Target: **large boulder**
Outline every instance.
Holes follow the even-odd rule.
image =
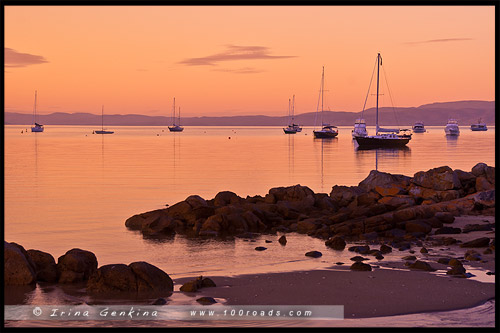
[[[484,163],[478,163],[472,168],[471,173],[477,177],[484,177],[490,183],[494,185],[495,183],[495,167],[493,167],[489,166]]]
[[[58,282],[61,283],[74,283],[88,280],[92,274],[97,271],[97,258],[92,252],[76,248],[66,252],[63,256],[59,257],[57,262]]]
[[[456,172],[453,171],[450,167],[446,166],[441,166],[443,167],[434,168],[427,171],[422,171],[415,173],[412,182],[417,185],[423,187],[440,191],[443,191],[456,189],[460,189],[462,185]]]
[[[102,266],[92,274],[87,283],[87,292],[94,294],[121,294],[128,295],[132,294],[137,295],[163,295],[170,294],[173,290],[173,282],[169,276],[163,271],[155,266],[145,262],[134,262],[129,265],[121,264],[112,264]]]
[[[137,279],[131,268],[124,264],[108,264],[100,267],[89,279],[87,285],[87,291],[94,294],[99,293],[131,292],[137,292]]]
[[[407,188],[410,184],[411,177],[406,176],[397,174],[393,174],[382,172],[376,170],[372,170],[366,179],[360,182],[358,186],[362,189],[368,192],[373,190],[383,196],[389,195],[394,196],[400,194],[407,194]]]
[[[365,190],[357,186],[352,186],[348,187],[346,186],[342,186],[334,185],[330,194],[330,198],[340,207],[346,207],[357,198],[357,197],[366,192]]]
[[[466,195],[471,194],[475,192],[476,180],[477,175],[476,177],[472,172],[469,172],[463,171],[459,169],[455,169],[455,173],[456,173],[464,191]]]
[[[492,190],[480,192],[476,194],[473,196],[474,204],[475,206],[479,206],[483,208],[495,207],[495,189]]]
[[[25,255],[26,251],[19,245],[15,243],[9,243],[4,240],[4,285],[28,285],[36,282],[36,272],[33,264],[27,255]]]
[[[244,199],[240,197],[236,194],[234,192],[228,191],[222,191],[217,194],[214,198],[213,203],[216,206],[225,206],[231,204],[237,204],[241,203]]]
[[[36,277],[37,281],[41,281],[53,283],[53,282],[57,282],[57,266],[54,258],[51,254],[37,250],[31,249],[26,252],[34,264],[36,272]]]
[[[173,282],[169,275],[162,270],[157,267],[146,262],[140,261],[142,262],[132,262],[129,266],[135,275],[137,279],[137,292],[149,292],[162,293],[169,292],[173,291]]]

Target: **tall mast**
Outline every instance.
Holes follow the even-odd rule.
[[[291,111],[291,100],[289,97],[288,112],[288,116],[289,118],[288,121],[290,125]]]
[[[322,68],[322,74],[321,91],[321,126],[323,126],[323,104],[324,86],[324,65]]]
[[[381,58],[380,53],[378,53],[377,58],[377,86],[376,105],[376,135],[378,135],[379,128],[378,119],[378,113],[379,95],[379,69],[381,61]]]
[[[173,124],[175,127],[175,98],[174,96],[173,103],[173,115],[172,120],[173,118]]]
[[[103,129],[103,104],[102,106],[102,131]]]
[[[295,95],[293,95],[292,110],[292,126],[294,123],[294,101]]]
[[[35,94],[34,107],[33,122],[34,124],[36,121],[36,113],[37,97],[37,90],[35,90]]]
[[[179,106],[178,119],[178,124],[180,127],[180,108]]]

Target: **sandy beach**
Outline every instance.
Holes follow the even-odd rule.
[[[411,270],[404,265],[405,261],[379,261],[377,265],[372,265],[373,271],[353,271],[349,269],[350,263],[340,266],[333,264],[329,269],[232,276],[211,276],[217,287],[200,289],[195,293],[184,293],[197,297],[206,296],[214,298],[227,305],[344,305],[344,318],[363,318],[460,309],[473,307],[495,298],[495,283],[486,283],[471,279],[453,277],[445,274],[448,266],[437,262],[442,256],[440,249],[455,254],[453,258],[461,258],[468,249],[453,245],[444,247],[432,246],[432,241],[425,241],[424,245],[430,253],[424,254],[416,251],[414,256],[431,264],[438,271],[434,272]],[[495,272],[495,254],[482,254],[485,248],[475,248],[482,256],[482,261],[463,261],[465,266],[486,272]],[[459,216],[453,224],[454,227],[463,227],[468,224],[489,223],[494,222],[494,216]],[[484,236],[494,238],[494,231],[475,231],[471,233],[447,235],[436,235],[431,238],[453,237],[464,242]],[[193,278],[175,279],[177,285],[183,284]],[[421,249],[414,246],[415,251]]]

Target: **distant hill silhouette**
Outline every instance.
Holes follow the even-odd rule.
[[[495,101],[458,101],[427,104],[417,107],[379,108],[379,123],[383,126],[391,126],[410,127],[417,121],[422,121],[427,125],[445,125],[449,118],[457,119],[460,126],[469,126],[480,118],[489,125],[493,125],[495,121]],[[276,116],[255,115],[251,116],[199,117],[186,117],[181,119],[181,125],[186,126],[285,126],[288,120],[287,116]],[[38,115],[38,122],[45,125],[86,125],[101,126],[101,115],[86,113],[68,113],[58,112],[46,115]],[[150,116],[134,114],[120,115],[105,115],[105,126],[168,126],[172,118],[164,116]],[[361,117],[361,112],[325,111],[323,121],[338,126],[353,125],[356,118]],[[21,125],[31,124],[32,114],[4,112],[4,124]],[[320,117],[315,111],[296,115],[295,122],[304,126],[320,125]],[[364,111],[363,116],[368,126],[375,125],[375,107]]]

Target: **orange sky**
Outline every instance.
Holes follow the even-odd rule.
[[[428,103],[462,100],[494,100],[494,6],[208,6],[109,6],[5,6],[5,111],[32,113],[34,93],[38,89],[38,111],[41,115],[56,112],[86,112],[99,114],[103,103],[107,114],[138,114],[170,116],[174,96],[183,116],[212,116],[258,114],[280,116],[287,115],[288,100],[295,93],[296,113],[316,111],[321,75],[321,66],[325,65],[325,110],[358,112],[362,109],[376,56],[380,52],[395,106],[417,106]]]

